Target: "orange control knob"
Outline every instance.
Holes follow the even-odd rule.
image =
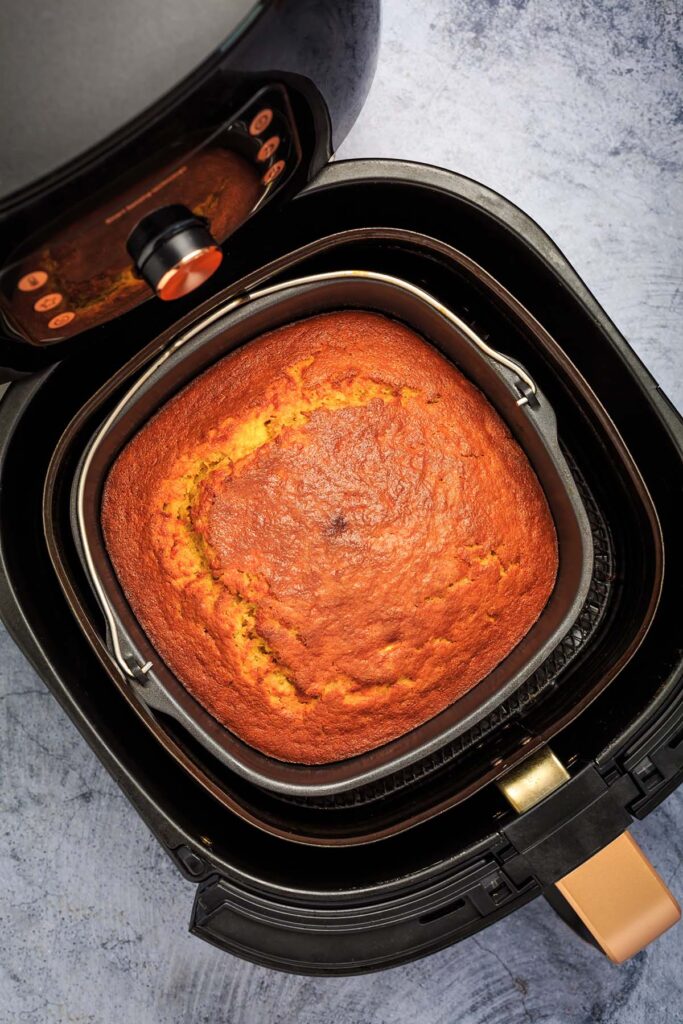
[[[156,285],[156,294],[163,300],[171,300],[179,298],[191,292],[205,282],[217,269],[222,261],[222,251],[216,244],[189,253],[163,275]]]
[[[128,238],[127,247],[139,273],[161,299],[166,301],[177,299],[188,294],[205,282],[215,272],[222,262],[222,251],[211,235],[206,221],[195,215],[187,208],[179,204],[158,209],[141,220]]]

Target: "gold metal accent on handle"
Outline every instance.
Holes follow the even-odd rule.
[[[666,885],[631,835],[627,831],[557,882],[556,887],[612,962],[621,963],[630,958],[679,921],[681,914],[680,907]],[[569,773],[549,748],[543,747],[498,781],[498,787],[514,809],[520,813],[534,806],[570,779]]]
[[[522,813],[532,807],[569,780],[570,776],[564,766],[548,747],[542,747],[497,782],[498,786],[515,811]]]

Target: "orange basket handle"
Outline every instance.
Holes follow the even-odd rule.
[[[681,916],[680,907],[662,879],[629,832],[625,832],[555,883],[556,890],[578,918],[599,948],[615,963],[621,963],[633,956],[677,922]],[[570,779],[569,773],[549,748],[544,747],[498,781],[498,787],[516,811],[522,812],[534,806]]]

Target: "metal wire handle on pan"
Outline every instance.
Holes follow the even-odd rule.
[[[291,288],[307,284],[342,279],[366,279],[386,283],[404,290],[433,308],[452,324],[487,357],[515,373],[526,390],[518,386],[521,397],[515,401],[518,406],[528,405],[529,397],[538,394],[535,382],[518,363],[493,348],[459,317],[430,294],[406,281],[380,272],[350,270],[328,272],[300,277],[252,291],[228,300],[179,335],[141,375],[120,400],[97,432],[83,462],[77,489],[77,515],[84,558],[92,585],[103,611],[111,639],[112,653],[119,667],[130,680],[143,678],[152,668],[151,660],[132,669],[122,652],[116,619],[104,587],[97,573],[85,530],[84,510],[85,484],[90,466],[100,443],[130,400],[169,357],[206,327],[231,311],[248,303]]]

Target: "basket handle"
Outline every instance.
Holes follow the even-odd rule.
[[[625,832],[555,882],[555,890],[549,902],[556,904],[558,895],[567,904],[590,938],[614,963],[621,963],[633,956],[677,922],[681,916],[680,907],[662,879],[629,832]],[[570,776],[565,767],[548,747],[543,747],[498,781],[499,788],[514,809],[521,814],[535,806],[569,780]]]

